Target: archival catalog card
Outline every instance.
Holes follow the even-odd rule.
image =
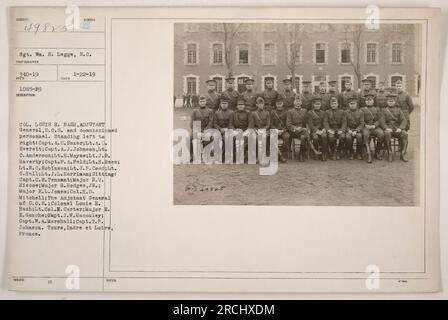
[[[439,290],[439,79],[440,9],[328,8],[102,8],[69,6],[65,7],[10,7],[10,95],[8,241],[9,283],[10,290],[63,291],[290,292],[430,292]]]

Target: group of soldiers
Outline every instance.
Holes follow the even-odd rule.
[[[328,81],[328,92],[326,82],[320,82],[318,92],[312,93],[311,81],[302,81],[302,93],[296,93],[292,86],[292,80],[288,78],[283,80],[284,88],[282,93],[275,90],[273,81],[269,79],[265,81],[265,90],[258,93],[254,90],[254,79],[245,79],[246,90],[240,94],[235,88],[235,79],[229,76],[226,80],[226,89],[220,95],[216,91],[216,81],[206,80],[208,89],[207,94],[199,95],[198,106],[191,115],[191,122],[200,121],[202,131],[212,128],[219,130],[224,137],[226,130],[240,129],[244,131],[250,128],[259,134],[263,132],[269,135],[269,129],[277,129],[279,140],[283,142],[278,148],[279,162],[286,162],[293,150],[300,162],[304,161],[310,152],[316,160],[318,156],[324,162],[328,157],[338,161],[341,157],[363,159],[370,163],[374,157],[381,161],[385,151],[389,162],[393,161],[392,142],[394,138],[398,140],[401,160],[407,163],[408,133],[410,126],[409,117],[414,108],[412,98],[403,89],[401,80],[395,81],[395,88],[386,88],[384,83],[380,82],[376,90],[369,79],[362,80],[362,88],[359,92],[354,90],[351,82],[347,81],[343,92],[337,92],[337,81]],[[374,151],[371,150],[372,139],[374,143]]]

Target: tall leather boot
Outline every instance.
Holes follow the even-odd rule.
[[[368,163],[372,163],[372,159],[371,152],[369,144],[364,145],[366,146],[367,164]]]
[[[402,143],[401,155],[401,159],[403,162],[407,162],[409,161],[407,157],[407,150],[408,146],[408,142],[407,140],[403,142]]]

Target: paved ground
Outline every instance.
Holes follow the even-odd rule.
[[[290,160],[287,164],[280,164],[276,175],[270,176],[262,176],[258,175],[259,165],[174,165],[174,204],[179,205],[302,205],[317,206],[321,205],[342,206],[413,206],[418,204],[417,196],[418,192],[418,160],[419,122],[420,116],[418,108],[411,116],[411,125],[410,140],[408,152],[409,162],[405,163],[399,160],[398,153],[393,163],[375,160],[372,164],[368,164],[364,161],[343,159],[336,161],[329,160],[325,162],[313,160],[304,163]],[[188,126],[190,110],[175,110],[174,124],[176,128]]]

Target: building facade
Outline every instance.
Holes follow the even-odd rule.
[[[310,80],[315,90],[321,81],[336,80],[341,92],[346,81],[351,80],[357,90],[359,80],[367,78],[373,80],[375,87],[380,80],[385,82],[387,86],[393,86],[396,80],[402,80],[405,90],[415,97],[419,96],[421,83],[420,79],[421,61],[421,32],[418,25],[406,24],[381,24],[379,30],[370,30],[362,25],[332,24],[260,24],[187,23],[174,25],[174,95],[181,98],[183,94],[198,94],[207,91],[205,80],[214,79],[218,82],[218,92],[224,90],[224,80],[229,74],[235,77],[238,90],[243,91],[245,78],[254,78],[257,92],[264,90],[264,84],[267,78],[274,80],[275,89],[282,90],[281,80],[287,77],[291,77],[293,64],[296,77],[296,87],[301,91],[301,80]],[[360,70],[361,79],[356,76],[356,70]]]

